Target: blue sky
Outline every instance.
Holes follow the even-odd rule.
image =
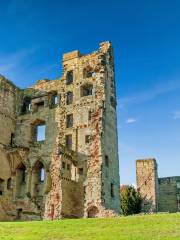
[[[180,175],[180,43],[180,0],[174,0],[123,0],[112,1],[102,0],[75,0],[60,1],[52,0],[15,0],[0,1],[0,73],[12,80],[20,87],[29,86],[39,79],[46,78],[55,78],[61,76],[61,57],[64,53],[78,48],[83,54],[97,49],[99,42],[109,40],[113,43],[115,54],[116,81],[117,83],[119,148],[121,184],[135,183],[135,159],[147,157],[155,157],[159,165],[159,176]]]

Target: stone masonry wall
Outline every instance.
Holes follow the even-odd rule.
[[[180,211],[180,177],[167,177],[163,178],[159,178],[158,180],[159,186],[159,193],[158,210],[160,212],[176,212]]]
[[[79,51],[74,51],[63,55],[63,76],[59,79],[51,80],[40,80],[32,87],[22,90],[17,88],[7,80],[1,77],[0,81],[7,87],[0,89],[0,109],[3,113],[0,117],[0,133],[2,141],[0,151],[0,161],[3,171],[0,170],[0,178],[6,182],[0,181],[0,192],[3,187],[9,191],[4,191],[0,197],[0,214],[4,220],[22,219],[26,220],[35,219],[58,219],[66,217],[92,217],[113,216],[119,213],[119,171],[117,147],[116,110],[116,103],[113,56],[111,42],[105,42],[100,44],[99,50],[88,55],[81,55]],[[39,126],[44,126],[45,132],[45,139],[37,140]],[[67,145],[67,136],[71,136],[72,145],[70,149]],[[67,126],[67,118],[70,114],[73,122],[71,126]],[[69,91],[73,97],[70,103],[66,103]],[[3,203],[8,200],[6,212],[3,209]],[[66,82],[70,73],[70,83]]]
[[[156,160],[154,159],[145,159],[141,160],[137,160],[136,163],[136,169],[137,187],[138,191],[139,191],[142,198],[142,211],[145,212],[155,212],[159,209],[157,207],[158,199],[158,186],[157,167]]]
[[[179,212],[180,210],[180,177],[168,177],[158,178],[157,175],[157,167],[156,160],[154,159],[146,159],[142,160],[137,160],[136,165],[137,188],[141,195],[143,201],[142,202],[142,212],[157,212],[155,211],[162,212]]]

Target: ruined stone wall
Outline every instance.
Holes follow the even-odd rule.
[[[158,178],[157,175],[157,167],[156,160],[154,159],[147,159],[143,160],[137,160],[136,165],[137,188],[141,195],[143,201],[142,202],[142,211],[145,212],[176,212],[180,211],[180,177],[168,177]]]
[[[160,178],[158,179],[159,187],[159,193],[158,210],[160,212],[176,212],[180,211],[180,177],[163,177],[165,178]]]
[[[116,94],[115,90],[114,67],[114,58],[112,48],[109,48],[109,50],[105,57],[106,66],[105,89],[105,97],[106,95],[105,104],[105,109],[103,112],[103,122],[102,143],[103,163],[102,167],[103,197],[106,208],[114,209],[118,213],[120,204],[119,195],[120,195],[119,190],[120,183],[119,182],[119,173],[118,150],[117,128],[116,109]]]
[[[6,147],[11,144],[11,137],[15,130],[16,116],[15,112],[16,110],[15,106],[16,92],[16,87],[9,81],[2,76],[0,76],[0,220],[7,220],[11,218],[7,215],[8,205],[10,204],[8,200],[9,199],[13,200],[12,199],[12,193],[11,189],[7,189],[7,182],[11,175],[11,171],[10,164],[7,158],[7,154],[5,150]]]
[[[40,80],[30,88],[23,90],[17,89],[14,101],[11,99],[5,102],[7,106],[13,107],[10,111],[11,115],[16,113],[16,118],[7,131],[14,133],[13,142],[5,151],[6,157],[4,157],[5,163],[10,162],[10,170],[9,175],[12,179],[12,199],[13,203],[10,209],[14,219],[59,219],[65,217],[93,217],[112,216],[119,212],[119,171],[117,147],[116,110],[116,103],[113,62],[113,56],[111,43],[107,42],[101,44],[99,50],[87,55],[81,55],[78,50],[63,55],[63,74],[61,78],[50,81],[48,80]],[[37,140],[37,127],[42,125],[45,126],[45,139],[42,141]],[[72,135],[72,146],[70,150],[67,144],[67,136]],[[73,121],[71,126],[67,126],[67,116],[73,115]],[[67,98],[70,91],[73,95],[72,102],[67,103]],[[105,165],[105,156],[108,155],[109,160],[108,169]],[[42,169],[44,172],[42,181],[39,174]],[[66,82],[70,73],[70,77],[71,83]],[[9,138],[3,141],[9,142]],[[6,170],[9,168],[4,166]]]
[[[145,212],[154,212],[158,211],[158,182],[157,167],[156,160],[154,159],[145,159],[141,160],[137,160],[136,163],[136,174],[137,188],[142,198],[142,211]]]

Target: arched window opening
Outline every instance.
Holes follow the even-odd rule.
[[[98,208],[95,206],[91,207],[88,211],[88,218],[94,218],[98,217],[98,212],[99,214]]]
[[[4,195],[4,185],[5,181],[4,180],[0,178],[0,196]]]
[[[88,84],[81,86],[81,97],[88,96],[92,95],[93,93],[93,85],[91,84]]]
[[[67,72],[66,77],[66,84],[68,85],[73,83],[73,71],[71,70]]]
[[[45,169],[43,163],[39,161],[38,160],[34,166],[33,171],[32,182],[34,186],[33,185],[34,191],[34,195],[37,196],[43,196],[44,192],[44,185],[46,176],[45,171]]]

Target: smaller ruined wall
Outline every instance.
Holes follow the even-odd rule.
[[[158,179],[159,187],[159,197],[158,208],[159,212],[175,212],[180,211],[180,177],[163,177],[165,178],[160,178]]]
[[[142,198],[142,211],[145,212],[156,212],[157,210],[157,198],[158,184],[157,179],[158,181],[157,174],[157,164],[155,159],[145,159],[141,160],[137,160],[136,163],[136,172],[137,184],[137,188]]]

